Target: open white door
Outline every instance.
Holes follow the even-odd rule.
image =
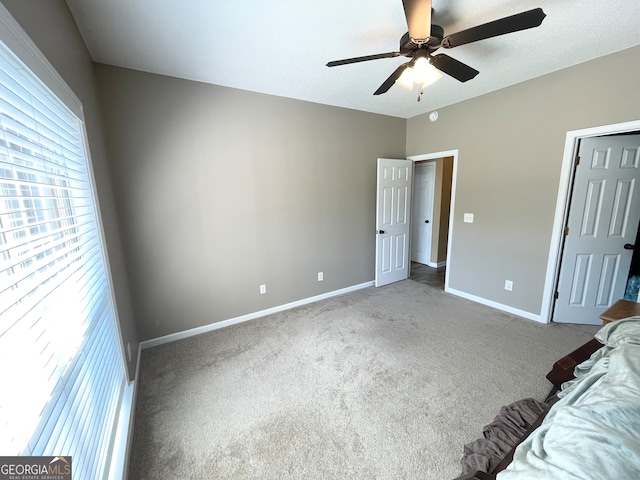
[[[375,285],[377,287],[408,278],[409,272],[410,211],[413,162],[409,160],[378,159],[377,174],[376,231],[376,252]]]
[[[427,265],[434,266],[431,260],[433,211],[436,163],[427,163],[425,164],[416,164],[414,170],[413,197],[411,255],[412,261]]]
[[[576,170],[563,253],[553,317],[554,322],[601,324],[599,317],[605,310],[623,296],[632,257],[632,250],[640,220],[639,182],[640,178],[640,135],[618,135],[581,139],[578,153],[580,160]]]

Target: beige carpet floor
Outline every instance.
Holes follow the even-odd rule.
[[[198,336],[143,351],[137,397],[134,437],[130,460],[129,479],[402,479],[447,480],[458,476],[463,445],[476,439],[502,406],[527,396],[542,400],[550,387],[544,376],[555,361],[592,338],[598,327],[567,325],[543,325],[482,306],[409,279],[383,288],[369,288]]]

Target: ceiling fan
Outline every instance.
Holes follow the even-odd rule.
[[[430,0],[402,0],[409,31],[401,37],[399,51],[363,56],[328,62],[326,66],[331,67],[366,61],[402,56],[411,58],[411,60],[399,66],[382,84],[373,94],[378,95],[387,92],[406,70],[410,71],[425,64],[429,68],[429,64],[438,70],[462,82],[473,79],[479,72],[473,68],[443,53],[433,55],[440,47],[448,49],[462,45],[539,26],[546,16],[540,7],[480,25],[445,36],[442,26],[431,24],[432,9]]]

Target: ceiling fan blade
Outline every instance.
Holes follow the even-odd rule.
[[[389,53],[384,53],[346,59],[327,62],[326,66],[331,67],[349,64],[379,59],[396,57],[402,54],[399,52],[387,52]]]
[[[409,32],[409,35],[414,43],[419,44],[424,43],[430,38],[431,20],[431,0],[402,0]]]
[[[473,68],[445,54],[439,54],[430,57],[430,62],[434,67],[461,82],[465,82],[474,78],[479,72]]]
[[[401,65],[390,75],[374,93],[374,95],[379,95],[387,92],[404,71],[407,68],[413,63],[413,60]]]
[[[450,48],[478,41],[539,26],[546,16],[541,7],[510,16],[455,33],[444,38],[442,42],[442,47],[446,48]]]

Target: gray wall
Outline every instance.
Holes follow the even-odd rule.
[[[535,314],[540,314],[565,138],[568,131],[640,119],[640,46],[441,109],[438,122],[433,123],[424,115],[409,119],[407,125],[407,156],[455,149],[459,149],[453,232],[448,244],[452,254],[449,269],[449,288]],[[475,224],[465,224],[462,220],[464,212],[475,213]],[[514,280],[513,292],[504,291],[504,279]]]
[[[232,318],[366,282],[374,279],[376,157],[405,157],[406,120],[226,88],[103,65],[96,66],[104,114],[115,191],[141,338],[149,339]],[[259,284],[267,284],[267,294],[259,295]],[[318,271],[324,271],[324,282],[317,282]]]
[[[121,330],[124,344],[131,343],[132,351],[132,361],[128,363],[130,379],[134,375],[137,357],[138,341],[137,329],[135,324],[114,202],[105,148],[96,88],[94,65],[64,1],[60,0],[34,1],[16,0],[2,0],[3,4],[16,19],[83,104],[84,113],[101,212],[107,243],[107,247],[113,278]]]

